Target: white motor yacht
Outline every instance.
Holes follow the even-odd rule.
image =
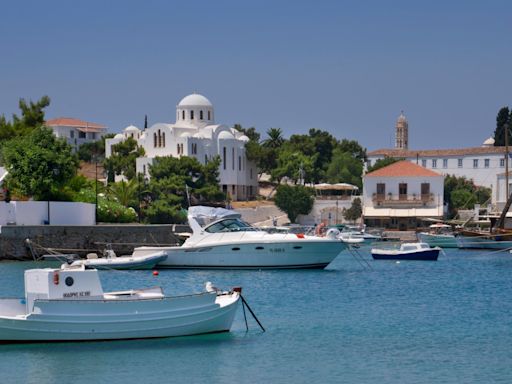
[[[143,256],[160,251],[167,253],[167,258],[158,263],[158,267],[169,268],[261,269],[268,268],[323,268],[333,261],[342,250],[346,248],[346,244],[334,236],[328,237],[321,237],[290,233],[269,233],[263,230],[255,228],[240,219],[241,215],[235,211],[218,208],[195,206],[189,208],[188,221],[193,233],[182,246],[166,247],[139,247],[134,249],[133,257]]]
[[[64,267],[60,269],[34,269],[25,271],[25,297],[16,299],[0,298],[0,342],[105,340],[180,336],[229,331],[231,327],[241,295],[241,289],[234,289],[228,292],[221,292],[211,287],[211,283],[206,283],[206,292],[182,296],[165,296],[160,287],[154,288],[104,293],[101,284],[97,269],[86,269],[83,265],[76,267]]]

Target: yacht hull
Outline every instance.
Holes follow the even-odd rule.
[[[203,244],[194,246],[170,247],[157,247],[167,253],[167,258],[159,263],[157,267],[168,268],[185,268],[190,269],[194,268],[217,269],[256,269],[305,268],[324,268],[335,259],[342,250],[346,248],[346,244],[339,240],[319,239],[316,241],[302,240],[282,242],[266,242],[262,241],[241,243],[231,242],[223,244]],[[141,247],[134,250],[134,256],[155,252],[156,248],[146,247]]]

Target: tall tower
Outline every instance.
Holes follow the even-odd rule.
[[[408,124],[407,120],[402,111],[399,117],[398,118],[396,125],[396,134],[395,147],[396,149],[400,149],[407,150],[408,148]]]

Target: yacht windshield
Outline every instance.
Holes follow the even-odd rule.
[[[252,231],[256,229],[251,225],[239,219],[226,219],[215,223],[205,228],[205,231],[209,233],[227,232],[244,231]]]

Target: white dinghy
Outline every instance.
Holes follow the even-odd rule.
[[[186,240],[182,246],[166,247],[138,247],[134,249],[133,257],[142,257],[162,250],[167,255],[166,259],[158,263],[157,267],[168,268],[256,269],[271,268],[324,268],[338,256],[342,250],[348,248],[345,243],[334,236],[321,237],[290,233],[269,233],[263,230],[253,227],[240,219],[241,215],[234,211],[225,209],[199,206],[189,207],[188,222],[193,232],[192,236]]]
[[[212,288],[210,283],[204,293],[170,297],[164,295],[160,287],[155,288],[104,293],[102,288],[97,270],[78,267],[57,269],[33,269],[25,271],[25,299],[0,298],[0,342],[105,340],[166,337],[190,335],[229,331],[241,296],[239,288],[225,293]]]
[[[112,249],[106,249],[102,258],[98,258],[96,254],[89,254],[87,259],[73,261],[70,266],[78,266],[83,265],[87,268],[92,268],[104,270],[110,269],[123,270],[131,270],[152,269],[160,262],[167,258],[166,252],[159,251],[139,257],[127,256],[117,256]]]

